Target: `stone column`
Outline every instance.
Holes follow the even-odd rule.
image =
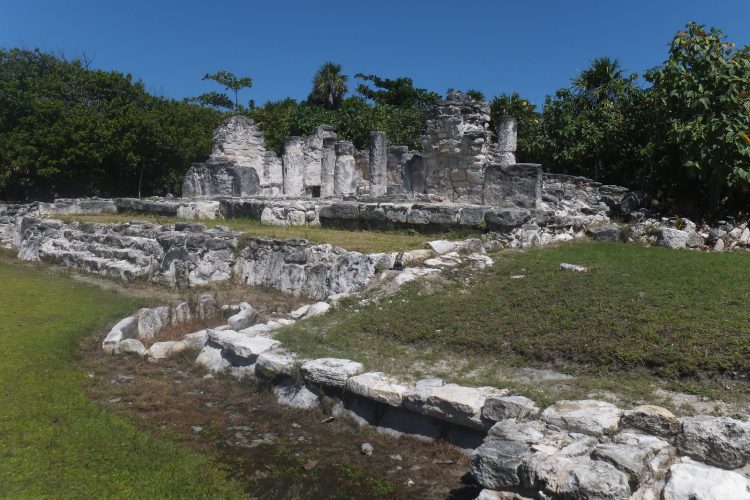
[[[285,195],[298,197],[304,195],[304,172],[305,168],[304,153],[304,139],[300,137],[288,137],[285,142],[283,157],[283,190]]]
[[[514,117],[507,115],[502,115],[499,120],[497,132],[498,144],[498,150],[499,154],[498,163],[504,166],[511,165],[516,163],[515,153],[517,148],[517,123]]]
[[[320,197],[331,197],[334,193],[334,185],[336,162],[336,153],[334,147],[335,139],[331,138],[323,140],[322,147],[321,176]]]
[[[370,185],[369,192],[370,196],[383,196],[387,194],[387,164],[388,160],[387,147],[387,140],[386,133],[381,131],[372,131],[370,134],[370,149],[369,153],[370,179]]]
[[[350,195],[356,193],[357,183],[357,177],[355,160],[354,155],[354,147],[352,143],[348,141],[340,141],[335,143],[335,152],[336,156],[334,178],[334,190],[335,194]]]

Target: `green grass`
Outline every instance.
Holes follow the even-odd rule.
[[[468,282],[462,274],[448,275],[446,285],[408,285],[391,297],[363,306],[350,301],[329,316],[299,323],[280,332],[277,338],[305,356],[338,355],[367,362],[368,368],[407,372],[419,366],[454,357],[460,369],[449,366],[442,370],[456,380],[473,374],[476,383],[494,382],[498,376],[494,368],[501,365],[547,367],[590,376],[599,389],[608,389],[606,382],[627,373],[633,386],[642,388],[651,380],[673,381],[686,377],[722,376],[731,372],[750,373],[750,253],[704,253],[627,245],[586,243],[520,252],[504,252],[493,255],[495,266],[474,273]],[[586,274],[558,270],[561,261],[587,266]],[[510,279],[515,275],[524,275],[524,279]]]
[[[365,253],[388,252],[395,252],[423,248],[426,242],[438,239],[461,239],[470,236],[468,231],[460,231],[428,234],[422,234],[406,230],[352,230],[306,226],[283,227],[262,225],[259,220],[239,218],[210,220],[199,221],[209,226],[223,225],[251,236],[277,238],[303,238],[317,244],[327,243],[342,247],[348,250]],[[133,220],[143,220],[159,224],[164,224],[184,221],[184,219],[140,214],[103,214],[99,215],[54,216],[54,217],[69,222],[123,223]]]
[[[76,283],[67,277],[24,266],[17,266],[0,259],[0,408],[0,497],[129,498],[242,497],[242,488],[227,479],[225,474],[210,457],[189,451],[176,444],[150,436],[127,421],[87,401],[83,388],[85,374],[76,369],[76,348],[83,338],[126,315],[141,304],[136,300]]]

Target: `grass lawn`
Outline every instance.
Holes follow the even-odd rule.
[[[210,457],[192,452],[168,441],[150,436],[129,422],[88,401],[82,389],[85,375],[76,368],[76,349],[82,339],[111,322],[126,315],[142,304],[133,299],[77,283],[65,276],[26,266],[14,265],[0,255],[0,421],[0,497],[135,498],[241,497],[242,491]]]
[[[397,230],[384,231],[374,230],[351,230],[303,226],[282,227],[261,225],[260,220],[236,218],[230,219],[209,220],[199,221],[209,226],[223,225],[251,236],[278,238],[303,238],[317,244],[327,243],[342,247],[348,250],[365,253],[388,252],[395,252],[423,248],[426,242],[438,239],[461,239],[469,236],[468,231],[426,234],[420,234],[413,231]],[[164,224],[184,221],[184,219],[140,214],[103,214],[99,215],[85,215],[67,216],[57,215],[52,217],[69,222],[123,223],[133,220],[143,220],[159,224]]]
[[[465,272],[447,273],[447,284],[422,286],[410,283],[394,295],[370,304],[345,303],[331,315],[299,323],[280,332],[278,338],[295,350],[307,356],[341,356],[363,361],[372,369],[407,373],[429,361],[436,362],[453,357],[461,361],[456,365],[447,364],[436,374],[477,383],[496,383],[504,376],[494,368],[528,366],[557,369],[596,380],[601,389],[603,379],[629,378],[633,386],[642,390],[653,381],[680,381],[750,374],[750,253],[706,253],[614,244],[583,243],[526,251],[508,251],[494,254],[495,266],[472,274],[467,281]],[[589,272],[579,273],[558,270],[562,261],[586,266]]]

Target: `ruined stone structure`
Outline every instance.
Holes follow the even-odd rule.
[[[426,194],[436,201],[491,206],[517,206],[537,208],[541,201],[541,167],[537,165],[515,165],[516,123],[512,117],[502,116],[497,130],[498,144],[491,141],[489,105],[459,93],[452,93],[430,110],[420,152],[398,145],[389,145],[385,132],[373,130],[368,150],[358,150],[350,141],[339,141],[331,126],[321,124],[311,136],[287,138],[281,159],[266,148],[262,133],[253,121],[241,116],[232,117],[214,133],[214,151],[207,162],[193,165],[187,173],[183,187],[183,197],[188,198],[221,197],[267,197],[302,198],[366,196],[372,198],[396,197],[402,199]]]

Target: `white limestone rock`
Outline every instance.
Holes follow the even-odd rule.
[[[484,443],[474,451],[470,459],[470,471],[477,483],[484,488],[493,489],[502,489],[518,487],[522,484],[518,472],[520,466],[525,459],[531,457],[533,453],[528,446],[514,441],[491,440]]]
[[[445,240],[437,240],[426,243],[426,248],[430,249],[438,255],[442,255],[453,252],[457,252],[459,247],[458,243],[453,242]]]
[[[523,396],[503,396],[498,398],[492,397],[487,398],[482,409],[482,417],[487,420],[494,421],[498,421],[512,418],[521,420],[527,417],[536,415],[539,410],[534,401]]]
[[[404,405],[407,409],[454,423],[479,429],[485,428],[481,416],[481,411],[486,399],[490,397],[500,397],[507,394],[508,390],[489,387],[466,387],[455,384],[450,384],[421,387],[418,383],[413,390],[405,394],[403,398]]]
[[[598,499],[617,500],[630,500],[631,492],[628,482],[628,475],[618,470],[609,463],[598,461],[593,461],[586,457],[579,457],[574,461],[573,466],[559,485],[555,494],[562,498]]]
[[[286,379],[273,387],[273,391],[277,398],[277,402],[282,405],[294,408],[303,409],[313,409],[319,405],[320,397],[308,390],[304,385],[300,385],[290,379]]]
[[[594,436],[601,436],[607,434],[612,434],[617,431],[622,411],[610,403],[594,400],[563,401],[556,403],[544,410],[541,415],[541,419],[546,422],[568,430]]]
[[[681,452],[703,462],[723,468],[732,469],[743,467],[750,456],[750,425],[749,423],[726,417],[713,417],[705,415],[681,418],[682,428],[675,441],[676,445]]]
[[[130,316],[121,320],[116,324],[113,327],[105,338],[102,345],[103,350],[110,353],[114,350],[115,346],[124,339],[135,338],[138,334],[138,319],[134,316]]]
[[[156,342],[150,347],[146,354],[150,361],[155,361],[164,359],[184,350],[188,349],[188,344],[182,341],[166,341],[164,342]]]
[[[187,345],[189,349],[194,349],[198,350],[203,349],[208,341],[208,330],[204,329],[193,333],[187,334],[183,337],[183,340]]]
[[[350,378],[363,372],[363,365],[357,362],[345,359],[331,358],[321,358],[305,362],[301,368],[305,380],[312,384],[319,385],[323,385],[343,389],[346,385],[349,378]]]
[[[250,363],[254,363],[259,355],[280,346],[280,342],[276,340],[264,337],[257,336],[251,337],[233,330],[226,330],[222,331],[212,330],[208,331],[209,342],[219,347],[224,351],[237,358],[242,359]]]
[[[668,410],[659,406],[649,405],[641,405],[631,410],[627,410],[623,413],[621,426],[637,429],[647,433],[659,436],[672,436],[678,433],[680,429],[680,423],[676,416]]]
[[[114,354],[135,354],[139,356],[143,356],[146,352],[146,349],[142,342],[136,339],[125,339],[115,345],[114,350]]]
[[[401,405],[403,396],[409,391],[409,388],[396,379],[380,372],[369,372],[349,378],[346,387],[348,391],[371,400],[397,407]]]
[[[256,371],[260,376],[271,379],[280,375],[291,376],[295,368],[295,364],[298,362],[297,357],[290,353],[280,352],[266,352],[259,355],[255,362]]]
[[[667,482],[662,494],[662,500],[750,500],[750,485],[747,478],[737,473],[697,463],[689,462],[676,464],[670,467]]]
[[[573,264],[565,263],[561,263],[560,265],[560,269],[563,270],[575,272],[586,272],[587,268],[583,266]]]
[[[685,248],[687,244],[689,235],[688,232],[672,228],[662,227],[657,234],[657,245],[673,249]]]
[[[192,313],[188,302],[182,302],[173,308],[171,315],[171,321],[173,325],[177,325],[186,323],[192,320]]]
[[[220,349],[208,346],[206,346],[201,350],[194,363],[203,367],[213,373],[219,373],[224,371],[230,366],[228,361],[223,358]]]
[[[235,331],[244,329],[252,325],[258,313],[246,302],[239,303],[240,309],[238,313],[233,315],[228,318],[227,322],[230,328]]]
[[[144,338],[151,338],[163,328],[170,324],[170,308],[166,306],[160,306],[162,307],[150,308],[144,308],[139,310],[136,316],[138,319],[138,336]]]

